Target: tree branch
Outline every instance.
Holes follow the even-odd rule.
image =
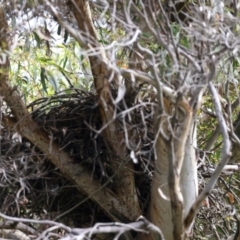
[[[109,81],[109,77],[111,74],[115,77],[120,75],[113,72],[111,72],[107,65],[107,61],[105,52],[103,46],[99,43],[96,31],[94,26],[88,1],[82,0],[70,0],[69,5],[70,9],[73,13],[77,21],[80,31],[85,33],[88,38],[88,44],[83,45],[86,51],[91,50],[93,54],[89,55],[88,56],[90,62],[91,70],[93,75],[94,83],[99,99],[99,110],[103,126],[107,125],[102,134],[108,149],[114,153],[110,162],[112,169],[114,172],[118,169],[120,164],[119,159],[126,160],[126,164],[124,168],[122,168],[116,176],[114,180],[118,183],[118,187],[115,192],[122,201],[122,203],[127,205],[130,220],[136,219],[141,213],[136,192],[134,177],[134,167],[129,155],[125,142],[125,136],[124,131],[129,131],[129,129],[123,128],[118,120],[113,121],[115,113],[115,106],[112,97]],[[137,30],[135,34],[138,34]]]

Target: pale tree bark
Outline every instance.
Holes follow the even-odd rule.
[[[192,110],[187,101],[178,102],[176,105],[178,109],[174,109],[173,105],[168,100],[164,100],[164,110],[157,118],[155,132],[158,132],[156,144],[155,148],[156,152],[155,172],[153,178],[151,193],[151,200],[149,210],[149,219],[160,228],[164,235],[165,239],[180,239],[184,236],[185,230],[183,227],[184,218],[195,200],[198,192],[198,188],[195,150],[196,144],[195,125],[192,116]],[[174,116],[174,111],[178,111],[179,116]],[[178,127],[174,129],[174,120]],[[143,239],[148,239],[148,237],[143,237]],[[192,231],[188,228],[188,232]],[[155,239],[154,235],[151,239]],[[181,111],[178,110],[182,107]]]
[[[226,122],[225,121],[223,115],[219,96],[212,82],[209,83],[209,88],[211,92],[212,96],[214,100],[215,109],[221,131],[223,137],[223,141],[222,154],[221,159],[210,179],[209,181],[198,197],[189,210],[189,212],[186,216],[184,223],[185,227],[188,228],[192,222],[195,215],[204,199],[208,196],[213,189],[224,167],[228,162],[231,156],[231,143],[229,137],[229,135]]]

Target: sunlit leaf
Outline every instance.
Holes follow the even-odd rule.
[[[41,57],[37,59],[43,63],[48,63],[52,61],[52,59],[43,57]]]
[[[68,57],[65,57],[65,58],[63,65],[64,70],[65,69],[67,61],[68,61]]]

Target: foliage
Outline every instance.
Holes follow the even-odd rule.
[[[154,108],[163,114],[158,119],[168,116],[170,123],[166,135],[176,127],[178,110],[177,105],[183,99],[193,99],[199,88],[203,93],[201,107],[196,113],[196,122],[198,127],[196,157],[200,192],[203,192],[224,154],[224,138],[220,133],[221,122],[216,107],[216,98],[208,87],[209,81],[214,83],[222,109],[222,116],[227,125],[232,141],[236,141],[237,125],[232,123],[237,117],[239,109],[239,44],[237,38],[239,31],[239,21],[238,14],[233,14],[237,7],[228,5],[222,10],[213,4],[207,3],[200,6],[194,0],[167,6],[165,1],[154,2],[148,4],[144,1],[117,2],[97,1],[89,2],[92,15],[92,23],[96,30],[97,41],[90,31],[82,31],[79,22],[69,12],[75,12],[66,4],[49,5],[48,1],[35,6],[29,1],[21,10],[17,4],[15,10],[20,13],[17,18],[6,2],[8,23],[12,34],[16,39],[9,52],[11,67],[8,74],[13,91],[15,85],[40,131],[46,133],[49,141],[49,152],[45,152],[25,136],[18,133],[25,131],[18,127],[19,119],[8,126],[15,116],[11,106],[3,111],[4,125],[1,142],[1,182],[3,190],[1,194],[1,213],[24,218],[44,220],[48,219],[62,221],[62,225],[51,222],[59,231],[49,228],[46,222],[26,223],[37,232],[33,234],[50,234],[55,234],[60,239],[66,233],[69,240],[74,234],[70,228],[91,227],[98,222],[111,222],[112,218],[93,197],[95,193],[79,192],[80,187],[74,182],[77,177],[61,170],[61,163],[57,166],[47,160],[51,154],[52,143],[68,154],[71,164],[83,167],[79,175],[86,173],[102,188],[112,196],[127,192],[127,188],[122,187],[122,180],[127,177],[120,173],[122,165],[132,173],[141,213],[146,216],[148,212],[151,182],[153,178],[154,166],[154,153],[158,136],[154,129]],[[235,211],[239,214],[239,165],[235,164],[238,171],[223,171],[218,179],[216,186],[201,205],[195,221],[193,239],[224,239],[235,232],[237,228],[237,220],[233,218]],[[173,95],[178,101],[170,104],[174,114],[168,114],[161,100]],[[89,236],[89,231],[74,229],[81,236]],[[99,65],[102,71],[106,65],[107,71],[96,76],[95,72]],[[117,231],[127,233],[128,226],[124,224],[123,229],[117,225]],[[105,77],[110,86],[105,95]],[[154,228],[147,220],[144,226],[148,229]],[[151,6],[156,8],[153,15],[148,13]],[[130,221],[123,215],[125,223]],[[116,155],[119,148],[122,155]],[[106,134],[107,129],[115,129]],[[110,236],[103,234],[102,239]],[[106,95],[111,97],[106,102]],[[107,119],[108,113],[113,118]],[[224,15],[224,21],[219,20]],[[102,108],[105,115],[101,115]],[[169,88],[171,93],[167,96]],[[111,141],[107,138],[111,135]]]

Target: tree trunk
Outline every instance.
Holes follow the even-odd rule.
[[[196,128],[194,122],[191,117],[191,110],[184,109],[187,111],[183,114],[179,112],[179,116],[173,115],[173,112],[177,111],[176,109],[172,109],[171,104],[165,100],[165,112],[161,118],[156,121],[156,129],[155,131],[158,135],[155,150],[156,154],[155,169],[152,183],[151,194],[151,200],[149,210],[149,220],[160,228],[166,240],[178,239],[182,239],[184,233],[190,233],[191,229],[178,229],[184,227],[183,220],[196,198],[198,191],[196,160],[195,147],[196,149]],[[176,193],[179,197],[178,201],[173,196],[171,192],[174,187],[171,184],[172,179],[171,168],[173,168],[175,172],[180,173],[179,188],[176,186]],[[157,239],[157,236],[151,236],[144,235],[141,239]],[[174,120],[176,125],[182,126],[179,129],[174,130]],[[180,208],[180,214],[178,215],[175,208]],[[177,162],[183,160],[179,166],[179,168]],[[175,201],[179,203],[179,206],[175,206]],[[171,142],[174,142],[172,150],[171,147]],[[180,222],[175,221],[179,218]],[[178,104],[178,108],[182,104]],[[173,165],[170,164],[172,160]]]

